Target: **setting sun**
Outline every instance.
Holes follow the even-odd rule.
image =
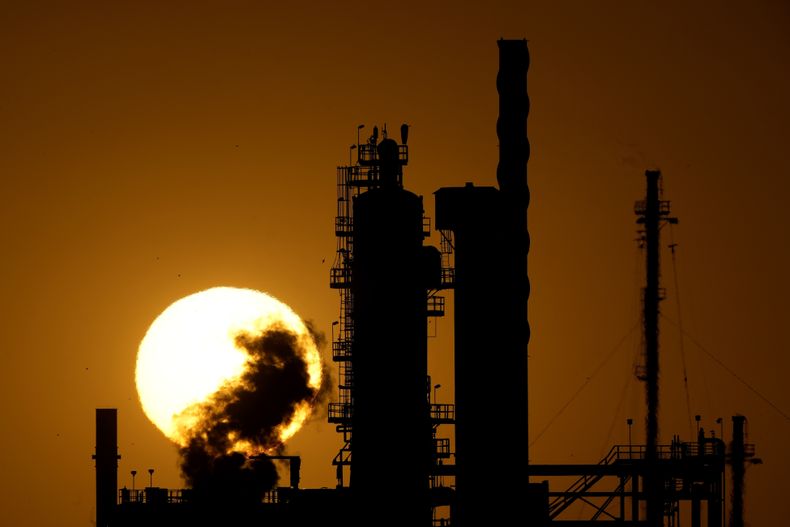
[[[265,360],[265,350],[255,356],[242,344],[274,330],[283,330],[293,336],[293,349],[305,366],[307,387],[317,393],[321,385],[322,374],[320,357],[312,335],[300,317],[286,305],[265,293],[249,289],[218,287],[192,294],[173,303],[152,323],[139,347],[136,370],[136,382],[140,401],[147,416],[168,438],[183,447],[205,428],[206,405],[211,404],[214,417],[221,416],[225,405],[235,403],[238,397],[233,390],[257,390],[265,392],[267,386],[250,386],[245,374],[255,367],[255,361]],[[278,425],[274,435],[281,443],[296,433],[310,414],[310,401],[294,401],[293,412]],[[238,437],[230,428],[225,435],[230,448],[257,454],[268,446]]]

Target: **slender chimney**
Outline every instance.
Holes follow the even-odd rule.
[[[526,136],[527,98],[526,77],[529,60],[526,40],[499,40],[500,68],[497,81],[500,100],[500,113],[497,123],[500,151],[497,179],[500,187],[445,187],[436,191],[436,229],[453,232],[454,263],[455,375],[456,499],[453,522],[458,527],[507,524],[527,513],[528,525],[538,525],[538,510],[525,510],[528,467],[527,347],[529,338],[527,311],[529,284],[527,276],[527,254],[529,243],[526,212],[529,199],[526,170],[529,148]],[[507,462],[493,459],[487,447],[497,424],[507,423],[509,437],[515,447],[508,452]]]
[[[518,454],[524,459],[522,477],[527,481],[528,449],[527,351],[530,334],[527,312],[530,289],[527,269],[527,260],[530,242],[527,221],[527,210],[530,198],[527,177],[527,163],[531,152],[527,136],[527,120],[529,109],[529,100],[527,92],[527,73],[530,59],[526,40],[508,40],[500,39],[498,43],[499,53],[499,71],[497,77],[497,90],[499,94],[499,114],[497,122],[497,135],[499,142],[499,162],[497,168],[497,180],[505,209],[505,224],[501,227],[511,238],[512,248],[509,252],[512,268],[512,288],[504,308],[512,311],[514,326],[510,352],[516,359],[513,365],[517,367],[520,381],[515,400],[512,401],[516,410],[513,418],[517,424],[516,428],[522,436],[523,451]]]
[[[117,446],[117,409],[96,409],[96,447],[95,454],[91,457],[95,460],[96,476],[96,527],[106,527],[110,525],[116,504],[118,459],[120,459]]]

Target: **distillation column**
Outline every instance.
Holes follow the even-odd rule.
[[[388,524],[407,526],[430,526],[431,518],[428,490],[432,442],[427,384],[427,302],[428,275],[422,222],[423,208],[422,198],[402,188],[399,182],[398,145],[391,139],[385,139],[378,145],[381,185],[355,197],[353,213],[354,218],[352,275],[354,338],[352,347],[354,396],[352,422],[353,431],[350,487],[354,498],[355,525],[370,525],[384,521]]]

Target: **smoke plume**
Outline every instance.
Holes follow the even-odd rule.
[[[281,429],[292,421],[301,407],[320,404],[325,396],[323,388],[311,386],[304,344],[298,335],[282,326],[273,326],[260,335],[241,332],[235,337],[237,347],[245,349],[249,356],[244,373],[238,380],[229,383],[208,400],[189,408],[185,413],[189,418],[198,420],[196,425],[190,427],[187,444],[180,449],[182,474],[201,502],[220,500],[238,502],[260,501],[263,493],[276,485],[278,478],[275,464],[264,455],[248,458],[248,454],[262,454],[282,451]],[[311,330],[312,337],[318,345],[323,337]]]
[[[313,419],[324,419],[327,417],[328,403],[333,384],[332,369],[322,360],[321,365],[322,377],[322,383],[320,388],[315,395],[313,405]],[[317,329],[313,320],[305,320],[304,323],[318,350],[323,350],[327,343],[327,339],[326,334]]]

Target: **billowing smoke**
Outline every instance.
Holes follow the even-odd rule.
[[[322,382],[320,387],[314,398],[313,407],[313,418],[318,419],[324,419],[327,417],[328,403],[334,383],[332,381],[332,371],[330,367],[322,361],[321,366],[321,373]],[[326,348],[327,340],[326,335],[316,328],[313,320],[304,320],[304,324],[312,338],[318,351]]]
[[[279,324],[260,334],[238,333],[235,338],[237,347],[245,349],[249,355],[245,371],[239,379],[227,385],[208,400],[188,409],[186,413],[198,423],[190,428],[187,444],[180,449],[182,474],[200,502],[222,501],[245,502],[260,501],[263,493],[276,485],[278,478],[275,465],[265,454],[282,453],[282,430],[309,407],[323,406],[327,381],[316,387],[311,385],[304,343],[297,334]],[[311,329],[310,334],[316,345],[320,346],[324,337]]]

